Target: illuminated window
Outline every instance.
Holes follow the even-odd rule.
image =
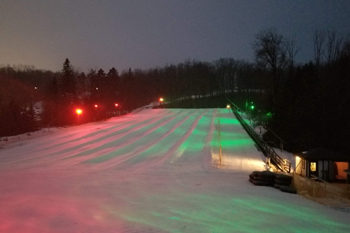
[[[310,169],[312,172],[316,172],[316,162],[311,162],[310,165]]]

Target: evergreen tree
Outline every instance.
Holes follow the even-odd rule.
[[[113,106],[114,102],[118,102],[121,88],[120,78],[118,74],[118,72],[114,67],[110,69],[106,77],[106,94],[107,98],[106,98],[109,105],[109,106]]]
[[[68,58],[67,58],[64,63],[63,65],[62,74],[60,82],[60,92],[63,98],[71,103],[76,99],[76,82],[74,72],[74,70]]]
[[[77,97],[83,101],[87,99],[89,91],[89,84],[88,77],[84,74],[86,73],[82,72],[78,75],[77,76]]]
[[[90,83],[90,101],[95,102],[93,101],[97,101],[97,97],[99,88],[99,81],[98,77],[96,73],[96,70],[92,69],[91,69],[87,75],[88,79]]]

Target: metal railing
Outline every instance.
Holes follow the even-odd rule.
[[[232,110],[235,115],[240,122],[243,127],[254,141],[259,148],[267,158],[270,158],[270,161],[280,170],[284,172],[290,173],[291,171],[291,163],[289,160],[281,158],[274,150],[274,149],[267,145],[267,143],[257,134],[253,128],[249,126],[241,116],[239,112],[245,112],[242,110],[232,102],[233,101],[227,100],[231,103],[232,107]]]

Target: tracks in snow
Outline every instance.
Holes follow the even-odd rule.
[[[76,166],[94,171],[109,169],[124,169],[141,170],[161,167],[166,164],[171,165],[198,164],[206,166],[210,165],[212,148],[219,146],[212,141],[217,140],[217,118],[222,117],[221,110],[211,109],[162,109],[158,110],[147,110],[134,114],[130,114],[126,116],[113,118],[108,121],[68,128],[43,138],[38,138],[24,145],[32,153],[28,153],[22,148],[11,148],[8,152],[16,156],[5,156],[0,153],[0,165],[13,166],[19,169],[34,167],[42,169],[63,169]],[[237,129],[231,123],[228,134]],[[237,164],[241,163],[245,159],[238,155]],[[233,114],[223,114],[232,120]],[[240,137],[247,138],[246,134],[237,136]]]

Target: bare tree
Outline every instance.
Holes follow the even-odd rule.
[[[281,71],[287,66],[288,62],[288,56],[284,40],[282,35],[278,34],[276,29],[272,28],[273,29],[268,29],[260,31],[255,37],[255,40],[253,44],[253,47],[255,54],[257,64],[265,68],[266,68],[272,72],[273,80],[272,96],[273,96],[274,107],[276,103],[276,97],[280,89],[281,83],[280,85]]]
[[[324,31],[322,30],[316,30],[314,33],[313,37],[314,45],[314,57],[316,65],[317,66],[319,66],[322,61],[323,60],[321,60],[324,53],[324,49],[325,35],[326,35]]]
[[[277,29],[267,29],[262,31],[261,31],[255,36],[255,40],[253,44],[253,47],[255,51],[256,61],[257,59],[258,64],[264,67],[270,68],[275,72],[279,68],[284,68],[287,63],[287,56],[284,44],[283,36],[277,33]]]
[[[333,31],[328,30],[327,33],[327,34],[326,53],[326,55],[325,53],[327,63],[331,63],[338,59],[340,56],[343,39],[337,32],[338,31],[332,30]]]
[[[295,36],[292,37],[288,39],[285,39],[284,44],[285,49],[287,53],[289,64],[292,68],[294,65],[295,58],[299,51],[300,51],[300,47],[299,46],[296,42]]]
[[[343,44],[341,52],[341,56],[344,57],[350,57],[350,36],[349,39],[345,40],[345,42]]]

